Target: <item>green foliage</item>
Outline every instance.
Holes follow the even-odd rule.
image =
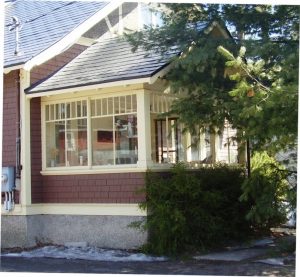
[[[286,206],[283,202],[287,200],[287,194],[289,190],[289,186],[287,181],[288,171],[265,152],[255,153],[251,161],[251,174],[250,178],[246,179],[242,185],[243,193],[240,198],[242,201],[246,201],[252,203],[251,208],[246,217],[252,223],[255,228],[269,230],[270,227],[278,226],[280,223],[284,223],[286,219]]]
[[[226,65],[229,78],[235,82],[234,87],[228,92],[234,101],[227,104],[231,112],[231,119],[235,128],[243,130],[241,139],[251,139],[253,150],[262,149],[266,149],[273,154],[281,150],[294,147],[297,139],[297,119],[298,105],[297,107],[298,89],[297,78],[295,74],[287,82],[286,78],[281,78],[283,67],[281,61],[271,65],[262,59],[253,60],[244,58],[246,47],[241,47],[238,57],[235,57],[220,45],[217,50],[227,60]],[[288,59],[296,59],[291,63],[295,64],[297,59],[296,54]]]
[[[170,83],[171,91],[180,96],[173,106],[172,112],[179,115],[186,128],[192,130],[197,126],[201,128],[208,127],[212,130],[216,127],[221,128],[226,118],[236,128],[240,130],[239,135],[239,140],[250,139],[254,150],[271,150],[275,153],[282,149],[295,148],[297,132],[299,57],[299,6],[246,5],[183,4],[161,4],[163,26],[157,28],[147,27],[144,31],[133,33],[127,37],[133,45],[133,50],[142,47],[151,52],[157,52],[163,55],[175,49],[179,55],[175,55],[171,61],[173,66],[165,77]],[[206,32],[207,28],[200,30],[199,25],[210,26],[212,21],[218,21],[222,27],[227,26],[232,35],[230,39],[220,36],[214,36]]]
[[[148,171],[146,175],[146,201],[140,205],[141,208],[148,211],[147,221],[143,223],[143,228],[147,229],[149,235],[147,245],[143,247],[145,251],[160,255],[172,255],[181,254],[186,251],[192,249],[204,249],[222,244],[230,239],[237,239],[249,234],[250,228],[249,222],[244,218],[249,208],[248,203],[238,201],[241,194],[241,185],[244,180],[244,176],[243,169],[239,167],[231,167],[223,165],[218,165],[213,168],[204,168],[194,171],[187,170],[183,164],[176,164],[170,173],[155,173]]]

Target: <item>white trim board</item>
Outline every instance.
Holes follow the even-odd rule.
[[[29,215],[92,215],[103,216],[107,215],[114,216],[145,216],[148,214],[146,212],[139,209],[138,204],[82,204],[66,203],[68,204],[34,204],[26,206],[19,205],[15,205],[15,209],[8,213],[4,211],[2,206],[2,215],[12,216]]]
[[[107,88],[120,86],[124,86],[136,84],[150,83],[151,82],[151,78],[147,77],[146,78],[134,79],[118,81],[111,82],[99,84],[71,88],[61,89],[51,91],[47,91],[34,93],[27,94],[27,98],[33,98],[47,96],[58,95],[66,93],[75,93],[83,91],[100,89],[103,88]]]

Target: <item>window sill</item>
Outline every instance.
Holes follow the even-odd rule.
[[[85,167],[81,167],[55,168],[45,168],[47,169],[40,171],[41,175],[45,176],[52,175],[70,175],[95,174],[116,173],[137,172],[144,172],[148,169],[139,167],[135,164],[132,164],[128,165],[118,165],[113,167],[111,166],[100,166],[102,167],[97,166],[90,168],[86,166]]]
[[[96,174],[119,173],[126,173],[145,172],[149,169],[153,170],[154,171],[163,171],[168,170],[174,165],[172,164],[161,164],[153,163],[147,167],[143,167],[136,165],[138,164],[119,165],[113,166],[115,167],[109,166],[100,166],[102,167],[96,166],[90,168],[86,166],[84,167],[77,167],[61,168],[55,167],[57,168],[47,168],[44,170],[40,171],[41,175],[45,176],[66,175],[81,175]]]

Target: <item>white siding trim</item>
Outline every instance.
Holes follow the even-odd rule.
[[[21,69],[20,74],[20,107],[21,133],[20,131],[21,137],[21,164],[23,167],[21,171],[21,175],[20,202],[21,204],[26,206],[31,204],[31,140],[30,135],[31,131],[30,126],[30,99],[27,99],[24,91],[30,84],[30,72]]]
[[[70,88],[56,90],[52,91],[48,91],[29,94],[27,94],[27,98],[33,98],[47,96],[58,95],[68,93],[75,93],[84,91],[88,90],[92,90],[105,88],[109,88],[119,86],[124,86],[136,84],[146,83],[150,83],[151,78],[148,77],[144,78],[135,79],[118,81],[99,84],[86,86]]]
[[[103,216],[107,215],[116,216],[145,216],[148,214],[146,212],[139,209],[138,204],[101,204],[78,204],[67,203],[65,204],[34,204],[25,206],[23,205],[16,205],[14,210],[6,214],[2,206],[2,214],[13,216],[24,215],[37,215],[41,214],[46,215],[94,215]]]

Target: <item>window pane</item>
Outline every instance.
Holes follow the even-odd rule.
[[[46,105],[45,110],[45,120],[48,121],[49,119],[49,105]]]
[[[233,163],[237,163],[238,159],[238,150],[237,143],[235,139],[236,135],[236,130],[233,129],[229,126],[225,126],[224,129],[218,138],[219,142],[219,144],[216,150],[216,161],[220,162]]]
[[[126,109],[125,103],[126,105],[125,100],[125,96],[121,96],[120,99],[120,113],[125,113]]]
[[[113,98],[109,97],[111,98],[108,98],[108,115],[113,115]]]
[[[119,102],[119,97],[114,97],[114,112],[115,114],[119,114],[120,113]]]
[[[102,114],[101,111],[102,111],[101,104],[101,99],[97,99],[96,102],[96,111],[95,115],[101,115]]]
[[[93,149],[92,151],[93,155],[92,162],[93,165],[114,165],[114,151],[113,118],[112,116],[106,117],[92,119],[92,145]]]
[[[52,105],[54,104],[50,105],[50,120],[54,120],[55,115],[54,110],[54,105]]]
[[[87,165],[87,120],[85,119],[76,119],[74,120],[68,120],[67,123],[66,142],[67,158],[66,165],[69,166],[80,166]]]
[[[105,99],[102,99],[102,115],[107,115],[107,98],[103,98]]]
[[[66,118],[70,118],[71,115],[70,110],[70,103],[67,103],[66,106]]]
[[[72,102],[71,105],[71,118],[76,118],[76,102]]]
[[[63,119],[65,118],[65,105],[66,104],[62,103],[60,105],[60,118]]]
[[[191,145],[190,149],[191,153],[191,157],[190,161],[201,161],[201,146],[200,135],[195,135],[191,136]]]
[[[82,110],[81,101],[77,101],[77,117],[81,117],[82,115],[81,108]]]
[[[60,109],[60,105],[58,104],[56,104],[55,107],[55,119],[58,120],[60,119],[60,111],[59,113]]]
[[[155,120],[156,145],[156,161],[159,163],[176,163],[179,159],[183,158],[181,153],[182,149],[180,131],[177,125],[177,119],[170,119],[167,121],[164,119],[160,120]]]
[[[137,99],[135,94],[133,95],[132,96],[132,110],[133,112],[137,112]]]
[[[87,116],[87,102],[88,101],[84,100],[82,102],[82,116],[85,117]]]
[[[136,115],[125,115],[121,116],[115,116],[115,130],[116,152],[116,164],[132,164],[137,163],[138,153],[138,147],[137,134],[138,136],[137,127],[137,119]]]
[[[212,143],[211,139],[211,135],[206,129],[204,136],[204,140],[205,150],[204,152],[205,156],[203,160],[201,160],[205,163],[212,163],[212,149],[211,149],[213,141]]]
[[[65,166],[65,126],[64,121],[61,121],[57,122],[50,122],[46,123],[46,163],[47,167]]]
[[[91,116],[95,116],[96,112],[95,114],[95,105],[96,101],[95,100],[91,100],[90,104],[91,110]]]
[[[132,112],[132,108],[131,110],[132,107],[131,102],[131,95],[127,95],[126,98],[126,112],[128,113]]]

